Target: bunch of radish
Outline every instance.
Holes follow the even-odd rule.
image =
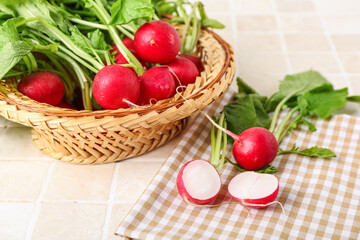
[[[181,41],[178,33],[174,27],[166,22],[158,20],[154,20],[144,24],[137,30],[133,41],[127,37],[123,41],[124,44],[142,64],[146,70],[142,75],[137,76],[131,68],[121,65],[129,63],[115,46],[112,51],[115,53],[115,61],[116,65],[105,66],[95,77],[93,91],[95,99],[100,105],[106,109],[112,109],[125,108],[133,105],[147,105],[152,103],[152,101],[156,101],[172,97],[176,92],[176,86],[185,86],[195,82],[196,78],[200,73],[194,62],[179,54]],[[149,64],[155,65],[152,68],[146,69]]]
[[[115,44],[110,52],[114,57],[114,64],[110,65],[105,65],[94,77],[92,88],[93,96],[97,103],[104,109],[109,109],[113,110],[121,108],[127,108],[131,106],[144,105],[148,105],[157,101],[173,97],[175,95],[177,87],[194,83],[197,77],[203,69],[202,63],[198,58],[189,55],[179,54],[181,45],[180,36],[174,27],[170,24],[164,21],[158,20],[153,21],[143,24],[137,31],[133,40],[129,38],[125,38],[121,41],[130,52],[141,64],[144,68],[142,74],[138,76],[134,69],[132,64],[128,62],[128,58],[124,56]],[[64,95],[64,85],[59,75],[48,71],[44,72],[39,71],[31,74],[23,78],[19,84],[19,91],[31,98],[40,102],[62,107],[73,108],[72,104],[60,104]]]

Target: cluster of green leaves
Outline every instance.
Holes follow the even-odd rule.
[[[254,127],[261,127],[269,129],[274,135],[280,144],[284,137],[288,135],[294,129],[298,128],[301,123],[305,124],[310,131],[316,131],[316,127],[311,123],[311,119],[315,117],[325,119],[330,117],[339,109],[345,106],[348,101],[359,102],[359,96],[348,96],[348,92],[347,88],[335,90],[332,84],[317,71],[310,70],[292,75],[288,75],[280,82],[279,91],[275,93],[270,97],[262,96],[258,93],[241,79],[237,77],[238,93],[234,96],[233,101],[224,107],[223,112],[228,130],[238,135],[245,130]],[[278,155],[291,153],[298,154],[310,157],[331,158],[337,155],[330,150],[325,148],[315,146],[311,148],[300,150],[295,144],[292,149],[286,150],[280,149]],[[279,124],[278,119],[280,112],[286,109],[287,113]],[[241,170],[241,167],[231,162],[237,169]],[[234,141],[229,137],[228,142]]]

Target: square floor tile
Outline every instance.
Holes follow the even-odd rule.
[[[110,188],[113,176],[114,168],[115,164],[93,165],[76,165],[68,163],[58,162],[55,165],[50,181],[48,189],[46,191],[44,198],[46,200],[89,200],[104,201],[108,200]]]
[[[0,234],[0,239],[7,240],[24,240],[28,231],[28,226],[34,210],[34,203],[6,202],[0,202],[0,227],[1,225]]]
[[[72,203],[44,203],[41,207],[39,217],[34,229],[31,240],[77,240],[94,239],[98,240],[101,239],[103,233],[103,229],[107,207],[106,205],[98,204]]]
[[[134,204],[144,191],[150,182],[159,170],[162,164],[160,163],[143,163],[127,161],[119,164],[118,177],[116,184],[117,184],[115,195],[115,201],[118,203],[130,204]]]
[[[44,162],[32,161],[28,162],[24,161],[17,161],[13,160],[9,161],[2,160],[0,163],[0,199],[9,199],[20,200],[35,201],[39,195],[45,178],[47,174],[50,163]]]

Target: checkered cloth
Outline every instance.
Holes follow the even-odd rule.
[[[295,143],[302,148],[309,147],[316,145],[329,148],[337,154],[337,158],[327,159],[310,158],[292,154],[277,157],[271,164],[279,169],[276,174],[280,182],[279,192],[277,200],[283,204],[285,211],[284,216],[279,205],[273,205],[261,210],[251,209],[250,213],[239,204],[224,205],[214,208],[199,208],[188,205],[178,194],[176,186],[176,179],[179,169],[187,162],[193,159],[210,159],[210,133],[211,123],[201,114],[197,118],[166,162],[133,208],[120,225],[116,234],[136,239],[179,239],[183,240],[192,239],[360,239],[360,118],[343,115],[338,115],[326,121],[320,119],[315,122],[316,132],[311,133],[304,127],[285,138],[280,147],[288,150]],[[222,191],[217,202],[228,201],[231,197],[226,193],[228,181],[238,173],[227,163],[221,173],[223,184]],[[221,109],[223,104],[229,102],[229,93],[226,98],[213,104],[206,110],[210,115]]]

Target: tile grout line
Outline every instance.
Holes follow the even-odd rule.
[[[282,25],[281,18],[279,12],[278,4],[277,4],[276,0],[271,0],[272,4],[275,9],[275,16],[278,28],[278,30],[277,32],[280,38],[281,46],[283,51],[286,64],[287,68],[287,73],[290,74],[293,72],[292,66],[289,59],[287,46],[285,40],[284,33],[282,29]]]
[[[328,28],[328,26],[326,22],[324,17],[320,14],[319,15],[320,19],[323,27],[325,36],[327,39],[330,46],[332,55],[335,57],[335,61],[336,61],[342,75],[345,79],[346,82],[348,86],[350,95],[353,93],[352,85],[349,79],[346,71],[339,57],[334,43],[331,38]],[[319,12],[318,9],[318,1],[316,0],[314,0],[314,5],[317,12]]]
[[[118,175],[120,165],[119,163],[115,163],[115,166],[112,181],[110,188],[109,195],[107,203],[107,208],[106,212],[104,225],[103,228],[103,232],[101,240],[106,240],[108,235],[109,227],[111,219],[112,210],[114,203],[116,187],[117,187]]]
[[[40,209],[43,202],[44,196],[47,189],[49,185],[51,177],[55,167],[55,161],[51,163],[47,172],[47,174],[43,182],[40,193],[38,197],[35,202],[35,206],[34,213],[33,213],[28,227],[27,232],[25,239],[26,240],[30,240],[33,234],[35,227],[35,225],[37,221],[40,214]]]

